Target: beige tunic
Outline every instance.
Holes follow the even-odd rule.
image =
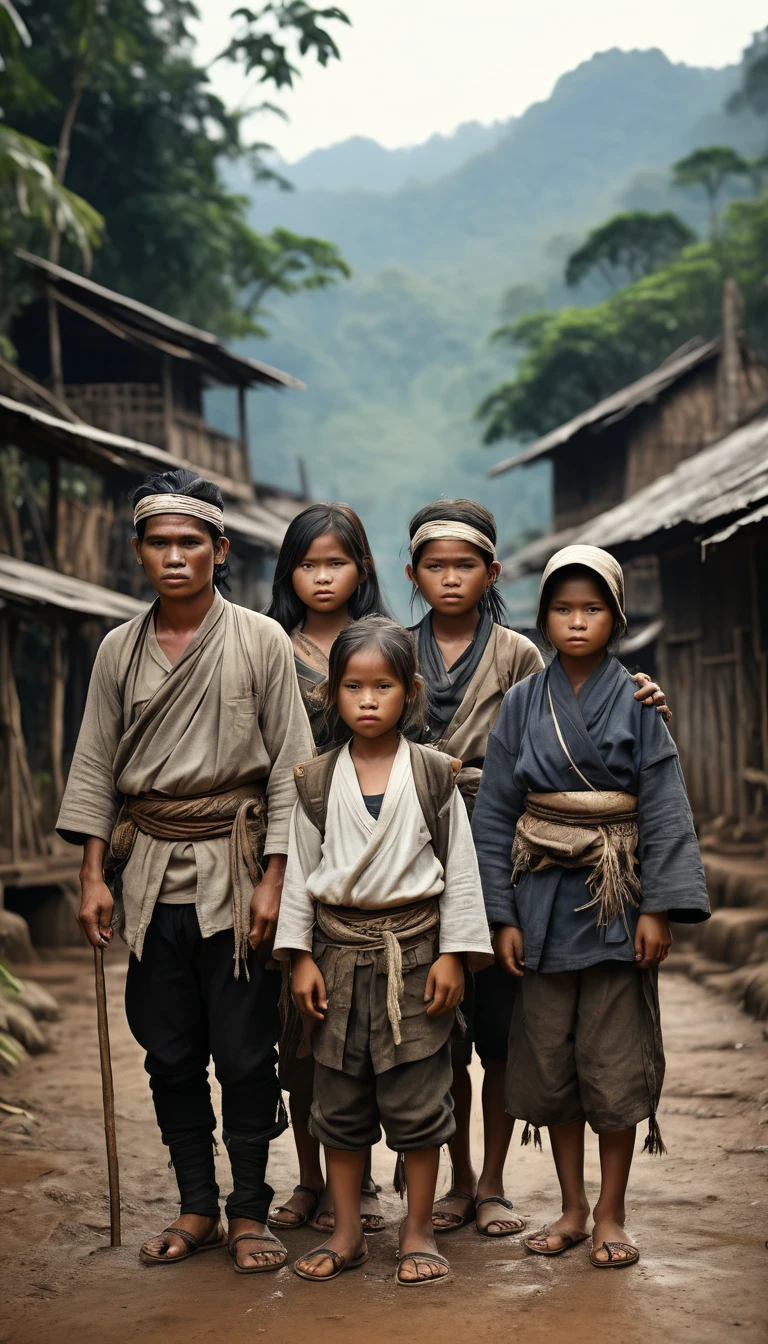
[[[468,764],[485,758],[488,736],[497,719],[503,698],[511,686],[543,668],[544,664],[537,647],[524,636],[508,628],[494,624],[481,660],[470,682],[461,704],[440,742],[434,744],[441,750]]]
[[[153,613],[136,618],[106,635],[97,655],[82,724],[57,825],[60,835],[76,844],[91,835],[109,841],[123,795],[137,796],[152,792],[183,799],[265,779],[270,817],[264,855],[287,853],[290,818],[295,798],[293,764],[312,755],[312,739],[297,685],[291,641],[273,620],[225,601],[219,594],[180,660],[171,667],[154,638]],[[123,870],[120,918],[129,947],[138,955],[158,896],[177,898],[187,889],[195,903],[203,937],[233,926],[228,837],[199,841],[187,846],[138,833],[131,857]]]
[[[490,943],[475,851],[464,803],[457,789],[451,794],[449,847],[445,872],[435,854],[415,790],[408,742],[401,740],[377,820],[366,809],[348,746],[341,752],[331,783],[324,840],[297,802],[292,819],[289,853],[275,945],[275,955],[285,957],[290,949],[312,950],[315,902],[387,913],[421,900],[439,896],[440,914],[439,952],[491,952]]]

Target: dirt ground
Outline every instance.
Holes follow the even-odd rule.
[[[670,1154],[662,1159],[637,1155],[630,1191],[628,1225],[642,1249],[640,1265],[624,1273],[601,1273],[589,1267],[587,1243],[557,1259],[528,1256],[515,1239],[489,1241],[470,1227],[441,1240],[455,1272],[451,1283],[401,1294],[393,1283],[397,1197],[390,1193],[393,1158],[382,1145],[373,1157],[389,1228],[369,1241],[371,1257],[365,1268],[322,1287],[302,1282],[287,1269],[263,1276],[236,1277],[223,1251],[169,1269],[142,1267],[135,1254],[140,1240],[164,1227],[175,1215],[174,1182],[156,1131],[141,1056],[125,1025],[121,1001],[126,962],[117,950],[108,955],[108,976],[123,1197],[123,1247],[109,1249],[106,1177],[91,954],[66,951],[32,971],[60,997],[64,1019],[52,1028],[56,1051],[36,1058],[14,1079],[0,1080],[0,1097],[27,1110],[29,1117],[0,1116],[0,1273],[2,1277],[1,1344],[103,1344],[109,1342],[251,1341],[262,1334],[273,1344],[352,1344],[418,1340],[419,1344],[506,1340],[514,1334],[525,1344],[638,1344],[662,1337],[667,1343],[718,1344],[735,1339],[750,1344],[768,1339],[768,1185],[768,1046],[763,1029],[718,995],[665,968],[662,990],[668,1070],[660,1121]],[[557,1211],[556,1182],[546,1139],[543,1155],[514,1142],[508,1164],[508,1192],[534,1229]],[[274,1144],[269,1179],[281,1195],[295,1184],[291,1132]],[[304,1228],[286,1237],[292,1259],[320,1239]],[[589,1144],[588,1188],[597,1190],[596,1144]],[[220,1182],[226,1186],[226,1157],[219,1158]]]

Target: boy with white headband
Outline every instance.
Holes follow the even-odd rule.
[[[207,1075],[211,1055],[222,1090],[223,1136],[235,1186],[227,1201],[228,1243],[237,1273],[279,1269],[287,1253],[264,1225],[273,1192],[265,1180],[269,1141],[287,1126],[275,1070],[280,976],[262,953],[275,932],[294,797],[293,764],[313,751],[308,722],[301,702],[290,641],[274,621],[224,600],[217,589],[227,575],[222,496],[217,488],[186,469],[148,478],[134,493],[137,560],[158,596],[149,611],[107,634],[99,650],[57,828],[65,840],[84,845],[80,923],[93,947],[108,947],[115,924],[131,948],[125,1005],[132,1032],[144,1049],[157,1118],[180,1187],[181,1213],[174,1223],[140,1249],[144,1263],[167,1265],[227,1243],[219,1218],[213,1137],[215,1121]]]
[[[420,668],[428,694],[428,734],[423,740],[464,763],[458,782],[471,816],[485,759],[487,743],[507,690],[544,667],[541,657],[533,642],[507,627],[505,604],[497,588],[502,566],[496,556],[497,530],[493,515],[475,500],[438,500],[423,507],[409,522],[411,561],[405,572],[430,610],[416,628]],[[504,1195],[503,1171],[514,1123],[503,1107],[507,1048],[517,982],[495,966],[467,980],[467,996],[463,1010],[469,1026],[465,1040],[454,1039],[453,1052],[456,1135],[451,1145],[453,1180],[450,1191],[435,1204],[434,1225],[437,1233],[450,1233],[473,1221],[484,1236],[501,1237],[517,1234],[525,1225]],[[473,1045],[483,1064],[484,1154],[480,1177],[475,1176],[470,1149],[471,1084],[469,1067]],[[644,683],[635,695],[647,705],[666,710],[664,695],[641,673],[636,680]]]

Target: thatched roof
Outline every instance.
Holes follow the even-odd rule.
[[[762,415],[731,433],[723,439],[680,463],[677,467],[617,506],[593,518],[574,538],[575,542],[592,544],[609,549],[649,549],[651,541],[669,537],[676,532],[683,537],[746,521],[753,512],[768,503],[768,415]]]
[[[537,440],[522,453],[497,464],[485,473],[490,477],[546,457],[584,430],[596,432],[623,418],[639,406],[655,400],[670,386],[699,366],[718,356],[721,344],[718,339],[708,342],[690,342],[679,352],[673,354],[655,370],[601,401]]]
[[[255,383],[303,390],[305,385],[291,375],[260,361],[234,353],[220,343],[212,333],[194,327],[126,296],[110,290],[80,275],[18,248],[15,255],[29,267],[62,304],[139,345],[148,345],[161,352],[199,363],[213,379],[227,385],[247,386]]]
[[[134,598],[45,567],[18,560],[5,554],[0,554],[0,598],[5,598],[31,607],[50,606],[88,616],[104,617],[122,621],[128,620],[148,609],[146,603]]]

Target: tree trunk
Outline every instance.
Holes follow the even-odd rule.
[[[84,87],[88,66],[87,52],[75,71],[71,97],[62,122],[56,154],[55,176],[60,185],[64,186],[70,154],[72,135]],[[48,292],[48,320],[51,387],[57,398],[64,400],[64,382],[58,307],[53,292]],[[50,232],[48,260],[58,265],[61,251],[61,232],[54,224]]]

